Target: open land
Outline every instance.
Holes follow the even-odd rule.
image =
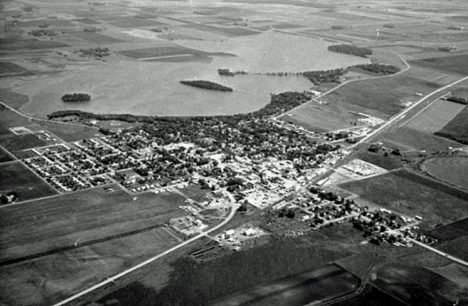
[[[13,109],[0,105],[0,197],[3,203],[0,221],[0,273],[5,276],[0,282],[0,305],[161,305],[253,302],[258,305],[303,305],[308,303],[345,305],[456,304],[466,303],[467,273],[463,265],[467,255],[466,212],[466,113],[464,105],[443,100],[442,96],[460,89],[450,85],[468,75],[466,19],[468,8],[463,0],[447,2],[428,0],[411,2],[358,0],[353,2],[262,0],[232,0],[216,3],[207,0],[102,2],[14,0],[0,4],[5,27],[0,28],[0,101]],[[399,67],[400,73],[384,75],[354,67],[338,78],[312,83],[301,72],[338,69],[371,62]],[[230,94],[195,89],[180,84],[179,80],[206,80],[233,88]],[[329,52],[327,46],[346,43],[371,50],[365,57]],[[60,100],[65,93],[82,92],[92,96],[90,103],[71,105]],[[414,241],[435,247],[440,253],[418,246]],[[228,76],[218,75],[218,68],[234,72]]]
[[[48,196],[56,194],[57,192],[29,169],[19,162],[12,162],[8,163],[4,163],[0,165],[0,192],[4,193],[5,192],[15,191],[22,200],[26,200]]]

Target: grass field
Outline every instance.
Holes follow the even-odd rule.
[[[458,237],[464,236],[468,236],[468,218],[461,220],[444,226],[438,227],[430,231],[429,234],[434,237],[442,241],[445,240],[449,240],[454,239]]]
[[[423,166],[423,170],[427,171],[429,175],[449,184],[468,190],[468,157],[461,156],[459,157],[450,157],[432,158],[424,162]]]
[[[435,69],[447,72],[454,73],[462,75],[468,75],[468,55],[464,54],[459,55],[442,57],[438,57],[422,59],[421,60],[409,61],[410,65],[415,65],[428,68]]]
[[[22,76],[26,76],[31,74],[29,71],[18,65],[10,62],[0,62],[0,77],[15,76],[15,77]]]
[[[468,141],[468,108],[465,108],[461,111],[446,125],[436,134],[448,138],[455,138],[464,141]]]
[[[461,104],[442,100],[436,100],[433,104],[420,114],[405,125],[406,127],[422,132],[431,134],[440,130],[454,118],[465,106]]]
[[[1,163],[13,160],[12,156],[6,152],[6,151],[1,148],[0,149],[0,163]]]
[[[47,145],[47,143],[39,138],[33,134],[26,134],[22,135],[12,135],[6,136],[0,139],[0,143],[4,148],[13,153],[16,151],[18,151],[38,147]]]
[[[319,133],[352,127],[354,122],[360,117],[349,112],[345,108],[340,105],[332,104],[333,103],[320,105],[316,102],[312,101],[301,106],[286,115],[279,118],[286,123],[292,123],[299,126],[302,126],[309,130]]]
[[[50,305],[64,299],[81,290],[85,289],[106,278],[122,271],[164,251],[178,242],[162,227],[149,231],[122,238],[99,243],[84,247],[80,247],[64,252],[45,256],[40,258],[6,266],[0,266],[0,273],[4,276],[0,281],[0,303],[7,305]]]
[[[51,132],[65,141],[70,142],[102,136],[102,134],[97,130],[93,128],[86,126],[82,126],[65,124],[50,122],[38,122],[37,124],[43,129],[47,130]]]
[[[400,156],[395,156],[391,154],[387,153],[389,155],[385,156],[385,152],[373,153],[375,152],[368,152],[367,148],[363,148],[357,153],[356,157],[362,160],[383,168],[387,170],[392,170],[397,169],[402,167],[401,159]]]
[[[27,118],[23,117],[1,105],[0,106],[0,126],[6,129],[13,127],[23,126],[27,125],[30,125],[31,123]]]
[[[137,200],[133,201],[133,197],[122,191],[117,191],[109,193],[100,188],[74,193],[3,208],[1,212],[3,217],[0,226],[0,253],[2,261],[25,258],[38,254],[43,254],[49,251],[73,246],[76,241],[85,244],[89,241],[100,240],[129,232],[164,224],[170,217],[175,215],[179,216],[184,212],[177,207],[185,200],[182,196],[175,194],[143,194],[138,196]],[[113,189],[119,189],[116,185]]]
[[[468,209],[467,194],[450,187],[442,185],[434,181],[411,173],[405,170],[398,171],[367,179],[341,184],[340,187],[357,194],[363,198],[376,204],[389,209],[408,216],[421,215],[423,218],[422,228],[429,230],[434,228],[437,224],[445,224],[457,221],[468,216]]]
[[[129,28],[148,27],[163,26],[167,24],[160,22],[153,19],[149,19],[133,17],[126,17],[124,18],[116,18],[110,21],[109,24],[122,28]]]
[[[350,111],[361,112],[366,114],[384,119],[388,118],[404,109],[400,100],[407,99],[411,99],[414,101],[420,98],[414,92],[426,94],[440,87],[439,84],[418,79],[418,78],[408,76],[404,73],[394,77],[372,79],[354,82],[345,85],[326,96],[327,100],[331,103],[336,103],[345,107]]]
[[[56,191],[22,164],[19,162],[12,162],[14,163],[0,164],[0,192],[4,192],[15,191],[19,196],[21,200],[28,200],[52,195],[56,194]],[[1,223],[3,223],[4,216],[2,213],[2,219]],[[4,231],[2,234],[6,234]]]

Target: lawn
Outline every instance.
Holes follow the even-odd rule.
[[[468,190],[468,157],[464,156],[460,156],[458,157],[448,157],[432,158],[424,162],[422,166],[423,170],[427,171],[429,175],[449,184],[461,188]]]
[[[442,71],[464,75],[468,75],[468,54],[461,54],[459,55],[442,57],[438,57],[422,59],[409,62],[410,65],[415,65],[433,69],[437,69]],[[466,40],[466,35],[464,39]]]
[[[161,226],[170,218],[175,215],[179,216],[183,214],[182,210],[178,209],[178,202],[182,202],[184,198],[177,194],[142,194],[135,199],[123,191],[106,192],[101,187],[76,193],[63,195],[39,201],[34,201],[18,205],[1,208],[2,218],[0,225],[0,257],[2,261],[18,259],[26,259],[30,256],[42,255],[49,252],[66,248],[74,245],[76,241],[84,245],[125,236],[130,232],[148,229],[152,227]],[[113,188],[119,190],[117,186]]]
[[[423,217],[423,222],[420,226],[427,230],[432,229],[439,224],[444,224],[457,221],[468,216],[468,194],[448,186],[440,184],[436,181],[411,173],[405,170],[398,170],[398,171],[362,180],[341,184],[340,187],[357,194],[361,197],[376,204],[402,214],[410,216],[419,215]]]
[[[21,200],[28,200],[53,195],[57,192],[45,182],[37,176],[21,163],[19,162],[14,162],[0,165],[0,193],[14,191],[18,194]],[[3,218],[7,218],[2,212],[2,219],[0,222],[3,223]],[[5,235],[4,231],[1,235]],[[8,208],[1,208],[4,210]]]
[[[434,134],[451,139],[458,139],[459,141],[463,141],[468,143],[468,108],[465,108],[461,111],[446,125],[439,131]]]
[[[387,119],[403,110],[401,101],[405,99],[418,100],[419,98],[415,93],[427,94],[439,88],[440,84],[419,79],[415,77],[407,76],[405,72],[397,76],[371,79],[360,81],[352,82],[341,87],[326,96],[327,100],[332,104],[335,103],[341,105],[351,111],[364,113],[373,116],[383,119]]]
[[[105,279],[160,253],[178,243],[164,228],[160,227],[149,231],[122,238],[99,243],[88,246],[75,248],[71,250],[7,266],[0,266],[0,273],[4,276],[0,281],[0,304],[7,305],[51,305],[93,285]]]

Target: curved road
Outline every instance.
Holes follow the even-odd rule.
[[[231,211],[228,217],[222,222],[216,226],[171,248],[137,265],[118,274],[108,278],[106,280],[99,283],[66,299],[60,302],[53,305],[54,306],[59,306],[64,305],[77,299],[93,291],[110,283],[114,282],[118,279],[134,271],[147,265],[156,260],[189,244],[194,241],[199,239],[212,232],[220,228],[226,224],[232,219],[235,214],[236,210],[234,203],[231,207]]]

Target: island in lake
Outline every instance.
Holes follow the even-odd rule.
[[[90,95],[82,93],[75,93],[71,94],[66,94],[62,96],[61,100],[64,102],[69,102],[73,103],[86,102],[90,101],[91,97]]]
[[[220,91],[231,92],[234,90],[231,88],[223,85],[208,81],[200,80],[193,80],[191,81],[180,81],[181,84],[187,85],[199,88],[213,90]]]

